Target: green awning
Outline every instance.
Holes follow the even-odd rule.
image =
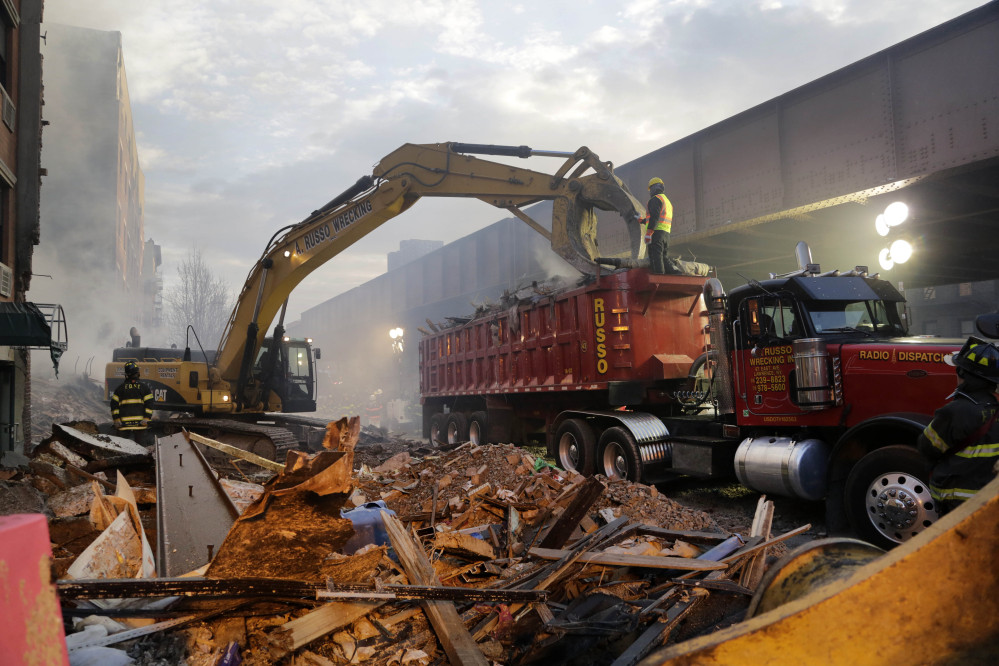
[[[38,348],[48,348],[57,374],[59,359],[67,347],[64,337],[58,336],[62,339],[53,339],[51,322],[35,303],[27,302],[0,302],[0,345],[4,346]],[[57,312],[60,326],[64,330],[65,324],[61,306],[44,305],[48,309],[52,309],[54,322]]]
[[[11,346],[48,347],[51,342],[51,332],[49,324],[38,308],[32,303],[6,302],[0,302],[0,345]]]

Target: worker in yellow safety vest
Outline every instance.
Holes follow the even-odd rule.
[[[645,241],[649,245],[648,252],[651,272],[657,274],[665,274],[667,270],[667,253],[673,214],[673,206],[665,194],[665,188],[662,180],[658,177],[654,177],[649,182],[648,186],[650,197],[647,207],[647,216],[640,221],[646,225]]]

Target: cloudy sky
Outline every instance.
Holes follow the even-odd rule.
[[[521,145],[569,151],[586,144],[606,160],[621,164],[928,29],[984,3],[979,0],[555,0],[527,3],[474,0],[399,1],[273,0],[45,0],[45,21],[121,33],[140,161],[145,174],[146,234],[163,247],[166,288],[176,281],[178,264],[195,246],[237,291],[274,230],[299,220],[366,174],[381,157],[403,144],[454,141]],[[451,241],[506,216],[482,203],[462,200],[427,201],[388,223],[312,275],[291,297],[289,318],[386,270],[386,254],[408,237]],[[558,163],[532,162],[532,168],[555,169]]]

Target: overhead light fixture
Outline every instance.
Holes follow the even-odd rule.
[[[913,246],[908,240],[900,239],[896,233],[894,241],[888,237],[893,234],[892,229],[906,222],[909,216],[909,208],[905,203],[899,201],[888,204],[883,213],[878,215],[875,220],[875,228],[879,236],[886,238],[889,245],[879,251],[879,264],[883,270],[891,270],[895,265],[904,263],[910,259],[913,253]]]
[[[908,218],[909,210],[907,205],[902,202],[894,202],[887,206],[884,213],[884,221],[889,227],[893,227],[903,223]]]
[[[911,258],[913,251],[912,245],[907,241],[903,239],[893,241],[889,247],[889,251],[892,258],[896,263],[905,263]]]
[[[879,214],[876,219],[875,223],[875,227],[878,234],[883,237],[887,236],[889,232],[889,227],[885,219],[885,214]]]
[[[879,264],[883,270],[891,270],[894,266],[894,262],[890,256],[890,252],[889,248],[883,248],[879,253]]]
[[[284,253],[283,252],[285,258],[289,258],[291,255],[292,254],[290,250],[285,250]]]

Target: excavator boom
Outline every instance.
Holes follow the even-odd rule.
[[[216,361],[219,379],[230,382],[237,379],[236,402],[243,409],[255,409],[247,390],[250,368],[264,341],[266,330],[278,315],[292,290],[311,272],[426,196],[475,198],[512,213],[549,238],[553,250],[581,272],[596,273],[596,245],[597,209],[617,212],[627,224],[634,260],[643,250],[639,220],[645,213],[644,208],[615,174],[612,167],[583,146],[573,153],[535,151],[527,147],[445,143],[420,145],[407,143],[381,160],[372,173],[302,221],[277,232],[249,274],[221,340]],[[474,157],[471,153],[521,157],[562,157],[565,161],[553,175]],[[545,200],[552,201],[551,232],[530,217],[523,208]]]

